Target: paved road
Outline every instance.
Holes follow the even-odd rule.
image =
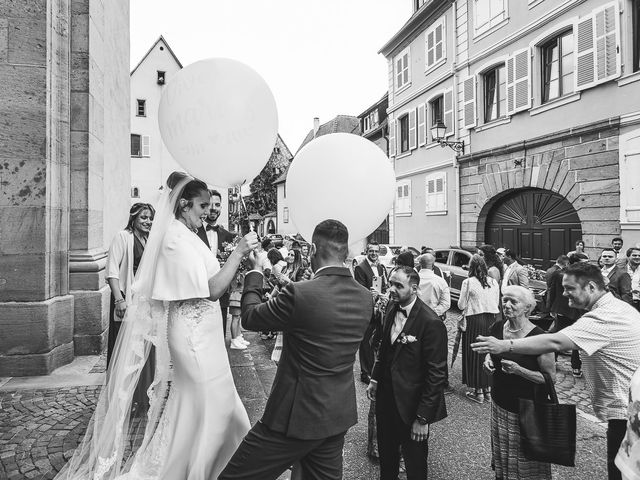
[[[104,357],[79,357],[72,365],[58,370],[48,377],[0,379],[0,480],[51,479],[71,455],[85,429],[97,399],[104,376]],[[491,479],[489,444],[489,406],[471,403],[463,397],[464,390],[460,382],[460,360],[457,360],[451,376],[456,393],[446,397],[450,417],[433,426],[430,441],[430,479]],[[558,364],[559,396],[579,405],[584,414],[578,418],[578,443],[577,468],[554,467],[555,479],[606,479],[605,450],[605,431],[602,425],[588,419],[591,412],[582,379],[573,379],[567,357],[561,357]],[[276,368],[268,357],[274,341],[263,341],[249,333],[245,335],[253,342],[247,351],[229,351],[236,385],[253,423],[260,418]],[[345,447],[345,479],[354,480],[377,479],[377,465],[366,457],[366,420],[369,404],[365,396],[365,386],[358,382],[357,387],[360,422],[348,432]],[[451,313],[447,321],[452,343],[457,313]],[[354,370],[359,373],[357,363]]]

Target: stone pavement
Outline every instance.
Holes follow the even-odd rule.
[[[78,357],[71,365],[60,368],[49,376],[0,379],[0,480],[51,479],[70,457],[83,434],[97,400],[104,379],[105,357]],[[460,384],[461,353],[452,372],[452,383],[457,390],[456,394],[447,397],[450,413],[449,418],[434,427],[434,443],[437,447],[430,456],[436,464],[434,468],[444,476],[435,478],[490,478],[490,470],[488,477],[455,470],[461,462],[478,472],[486,470],[488,405],[472,405],[462,397],[464,389]],[[260,418],[275,372],[275,366],[268,357],[274,341],[262,341],[254,334],[246,333],[253,344],[245,351],[229,351],[236,386],[248,412],[252,424]],[[366,418],[368,403],[364,395],[364,386],[358,382],[358,394],[360,422],[350,430],[345,443],[345,479],[367,479],[377,477],[377,466],[366,457]],[[560,356],[558,364],[558,394],[563,402],[576,403],[587,420],[594,420],[583,380],[573,378],[568,357]],[[584,459],[602,458],[603,428],[592,421],[580,420],[579,437]],[[459,313],[451,312],[447,321],[451,349],[455,336],[455,327]],[[581,478],[570,472],[556,478]],[[590,471],[598,472],[599,464]]]

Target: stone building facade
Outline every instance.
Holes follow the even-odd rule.
[[[108,295],[104,279],[107,242],[124,223],[128,209],[129,162],[129,0],[98,2],[86,0],[0,0],[0,118],[0,226],[0,376],[45,374],[70,361],[77,355],[100,352],[105,342],[108,311]]]

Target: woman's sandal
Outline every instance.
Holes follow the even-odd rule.
[[[474,392],[469,391],[465,393],[465,396],[470,400],[474,402],[479,404],[483,404],[484,402],[484,398],[483,394],[477,394]]]

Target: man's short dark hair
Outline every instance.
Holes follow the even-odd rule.
[[[560,255],[557,259],[557,263],[561,265],[565,265],[569,263],[569,257],[566,255]]]
[[[376,241],[369,241],[367,244],[367,252],[369,249],[369,247],[374,246],[379,246],[379,243]]]
[[[575,277],[577,282],[584,288],[589,282],[593,282],[599,290],[605,290],[606,288],[604,278],[599,267],[585,262],[578,262],[569,266],[564,273],[566,275],[571,275]]]
[[[587,255],[583,253],[572,253],[569,257],[569,263],[572,264],[580,262],[583,260],[587,260],[589,259]]]
[[[396,258],[396,265],[399,266],[404,266],[412,268],[414,267],[414,258],[413,254],[409,251],[399,254]]]
[[[394,269],[394,273],[396,272],[400,272],[404,273],[407,277],[409,281],[409,285],[414,285],[418,286],[420,283],[420,279],[419,275],[414,268],[402,265],[404,266],[399,266]]]
[[[511,258],[515,260],[517,260],[517,255],[515,251],[511,249],[506,249],[504,253],[504,255]]]
[[[210,196],[216,196],[220,198],[222,201],[222,196],[220,192],[214,189],[210,189],[209,192]]]
[[[624,243],[622,238],[620,237],[614,237],[611,242],[612,243],[616,241],[618,241],[622,243],[622,244]]]
[[[637,251],[640,252],[640,247],[629,247],[631,248],[627,249],[626,254],[627,257],[630,257],[633,251]]]
[[[336,259],[342,262],[346,260],[348,253],[349,236],[347,227],[339,221],[332,219],[321,221],[315,228],[312,237],[312,241],[316,246],[316,255],[323,260],[331,260]]]
[[[268,251],[272,245],[272,240],[268,238],[266,238],[261,242],[261,246],[263,250]]]
[[[614,254],[616,253],[614,249],[610,247],[606,247],[602,249],[601,254],[605,252],[613,252]]]

